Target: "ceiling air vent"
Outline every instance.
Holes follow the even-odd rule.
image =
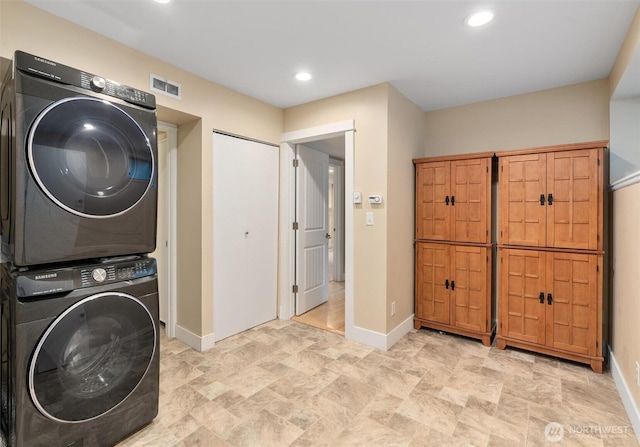
[[[150,73],[150,88],[151,90],[177,99],[181,99],[181,85],[177,83]]]

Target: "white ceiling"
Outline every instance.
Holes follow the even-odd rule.
[[[333,0],[319,1],[173,0],[168,4],[159,4],[151,0],[26,0],[32,4],[207,79],[279,107],[284,108],[388,81],[425,111],[443,108],[604,78],[608,76],[640,0],[492,0],[472,1],[450,0],[396,1]],[[481,7],[488,7],[495,12],[495,20],[484,28],[472,29],[463,24],[465,17]],[[311,70],[314,79],[303,84],[293,78],[294,71]]]

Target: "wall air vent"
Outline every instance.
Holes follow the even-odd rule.
[[[161,93],[168,96],[178,99],[181,99],[181,85],[175,82],[161,77],[154,74],[150,74],[150,89],[155,92]]]

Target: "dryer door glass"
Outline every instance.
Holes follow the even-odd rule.
[[[156,329],[151,314],[141,302],[132,296],[117,292],[107,292],[94,295],[79,302],[69,308],[50,325],[35,349],[29,367],[29,390],[33,401],[41,413],[53,420],[64,422],[78,422],[93,419],[113,409],[133,392],[145,375],[153,359],[157,343]]]
[[[84,217],[107,217],[122,214],[137,204],[151,187],[154,175],[154,152],[147,136],[132,116],[119,107],[109,102],[87,97],[72,97],[53,103],[38,116],[31,128],[28,139],[28,154],[31,171],[39,185],[51,200],[68,211]]]

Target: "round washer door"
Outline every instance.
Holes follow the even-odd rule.
[[[29,392],[34,403],[42,414],[55,421],[73,423],[86,421],[99,417],[117,406],[132,393],[144,377],[152,361],[155,352],[157,335],[152,316],[144,305],[134,296],[117,292],[105,292],[83,299],[72,306],[54,320],[39,341],[33,353],[29,367]]]
[[[144,196],[151,186],[155,168],[153,151],[147,136],[139,125],[128,113],[110,102],[88,97],[73,97],[58,101],[50,105],[36,118],[29,132],[27,149],[30,169],[36,181],[45,194],[57,205],[78,216],[94,218],[105,218],[119,215],[134,207]]]

